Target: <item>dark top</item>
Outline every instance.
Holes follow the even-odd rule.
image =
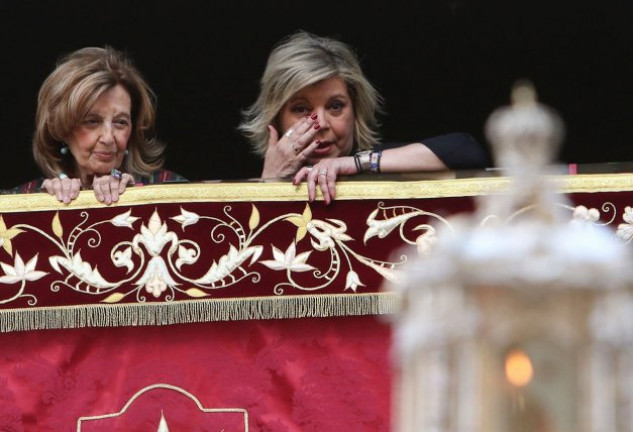
[[[468,169],[483,169],[491,166],[490,160],[487,151],[469,134],[456,132],[424,139],[420,141],[436,154],[441,161],[451,170]],[[395,148],[410,144],[399,142],[382,143],[378,148],[382,149]]]
[[[136,183],[146,185],[151,184],[170,183],[187,182],[187,179],[176,173],[168,170],[160,170],[147,177],[135,177]],[[3,194],[17,194],[37,192],[41,192],[41,188],[45,178],[41,177],[10,189],[0,191]]]

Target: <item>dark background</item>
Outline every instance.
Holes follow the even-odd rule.
[[[241,179],[259,176],[260,162],[236,130],[241,110],[254,102],[266,58],[274,42],[298,29],[340,38],[356,48],[366,73],[385,98],[388,115],[382,117],[384,138],[392,140],[417,140],[451,131],[467,131],[488,148],[483,132],[484,123],[494,109],[508,103],[511,84],[522,77],[534,81],[541,101],[557,110],[565,121],[567,132],[560,162],[595,163],[633,160],[633,2],[568,2],[435,0],[411,2],[396,0],[380,2],[270,1],[135,1],[119,2],[0,0],[0,130],[2,134],[2,163],[0,188],[11,187],[40,175],[29,153],[37,91],[59,56],[80,47],[110,45],[129,52],[159,97],[157,135],[168,143],[167,166],[192,180],[215,179]]]

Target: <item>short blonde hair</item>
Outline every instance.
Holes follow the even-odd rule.
[[[352,100],[355,116],[354,139],[356,148],[360,150],[372,148],[379,138],[377,114],[382,112],[382,98],[363,73],[358,59],[351,47],[340,41],[330,38],[317,36],[304,31],[299,31],[280,41],[270,53],[264,73],[260,81],[260,93],[255,103],[242,112],[243,119],[238,128],[251,143],[255,153],[264,156],[268,146],[268,134],[267,126],[271,124],[278,128],[278,116],[285,103],[296,93],[306,87],[332,77],[340,77],[345,81]]]
[[[154,135],[156,96],[127,56],[114,48],[106,46],[105,48],[89,47],[80,49],[62,57],[53,71],[44,81],[39,91],[32,148],[34,159],[45,177],[53,177],[62,172],[74,173],[74,161],[71,155],[63,156],[59,151],[75,127],[79,125],[99,97],[104,93],[117,85],[121,85],[130,93],[133,131],[129,139],[123,170],[136,176],[147,176],[162,167],[163,161],[164,144],[155,139]]]

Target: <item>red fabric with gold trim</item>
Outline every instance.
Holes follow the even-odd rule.
[[[400,266],[404,261],[393,254],[405,244],[404,237],[413,245],[420,234],[415,228],[455,213],[472,210],[472,198],[467,198],[381,201],[366,200],[337,202],[330,206],[297,202],[184,203],[55,211],[27,212],[2,215],[5,226],[16,234],[10,239],[12,248],[24,263],[36,261],[30,269],[32,277],[22,286],[18,277],[13,284],[3,285],[0,300],[13,299],[0,305],[4,309],[96,304],[121,304],[186,300],[315,294],[370,293],[380,291],[384,273]],[[362,276],[355,291],[349,287],[347,276],[351,270]],[[15,267],[17,258],[0,248],[0,261]]]

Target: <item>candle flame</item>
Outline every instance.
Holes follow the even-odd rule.
[[[528,355],[523,350],[511,350],[506,357],[505,364],[505,371],[508,381],[513,385],[517,387],[522,387],[528,384],[531,380],[533,376],[533,368],[532,363]]]

